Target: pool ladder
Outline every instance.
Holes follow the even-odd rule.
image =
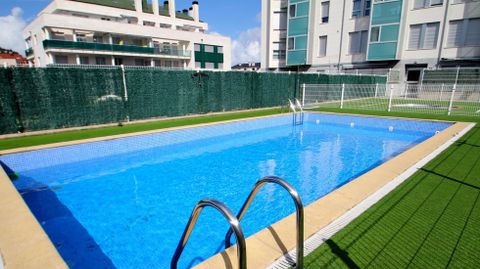
[[[245,237],[241,227],[240,222],[250,206],[250,205],[260,189],[267,184],[277,184],[286,190],[292,198],[296,207],[296,239],[297,243],[296,250],[296,269],[303,269],[304,243],[304,213],[303,204],[298,193],[288,182],[281,178],[273,176],[268,176],[258,180],[236,217],[229,208],[223,203],[217,200],[211,199],[203,199],[194,208],[171,261],[171,269],[176,269],[178,262],[192,232],[198,218],[201,212],[204,207],[212,207],[219,211],[226,218],[230,225],[230,228],[227,232],[225,239],[225,248],[231,247],[231,237],[233,233],[237,240],[237,249],[238,269],[247,269],[246,257],[247,258]]]
[[[302,125],[304,121],[304,112],[303,107],[299,100],[298,99],[294,99],[293,101],[290,99],[288,99],[290,108],[292,111],[292,124],[295,125]]]

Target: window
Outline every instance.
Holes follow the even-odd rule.
[[[165,65],[165,67],[170,68],[172,67],[172,61],[168,60],[167,59],[164,63]]]
[[[68,57],[64,55],[55,55],[55,64],[68,64]]]
[[[279,60],[284,60],[286,57],[286,51],[284,50],[273,50],[273,58]]]
[[[173,27],[171,26],[173,25],[169,24],[160,23],[160,28],[164,28],[169,29]]]
[[[319,57],[323,57],[326,56],[327,44],[327,36],[320,36],[319,39]]]
[[[195,62],[195,68],[200,69],[201,67],[201,62]]]
[[[223,47],[219,46],[217,48],[217,53],[223,53]]]
[[[65,40],[65,34],[62,32],[52,32],[52,39],[57,40]]]
[[[480,0],[454,0],[453,3],[454,4],[459,4],[473,2],[480,1]]]
[[[371,6],[371,0],[366,0],[365,3],[364,16],[370,16]]]
[[[454,21],[450,21],[449,27],[449,31],[447,39],[447,45],[451,47],[476,46],[480,46],[480,18],[475,18],[471,19],[459,20]]]
[[[360,0],[353,0],[353,4],[352,17],[357,17],[361,16],[361,5],[362,1]]]
[[[145,60],[143,59],[135,59],[135,66],[145,66]]]
[[[412,8],[417,9],[426,8],[436,6],[440,6],[443,4],[443,0],[414,0],[414,7]]]
[[[274,11],[272,21],[273,24],[272,27],[274,31],[283,31],[287,29],[287,15],[286,11],[281,11],[283,10],[279,11]]]
[[[111,21],[111,19],[109,18],[102,17],[101,20],[106,21]]]
[[[465,44],[467,46],[480,46],[480,18],[476,18],[478,19],[468,19],[467,22],[467,32]]]
[[[87,40],[86,35],[84,34],[76,34],[76,41],[79,42],[86,42]]]
[[[88,65],[89,63],[89,58],[87,57],[79,57],[80,63],[82,65]]]
[[[223,63],[218,63],[218,69],[223,69]]]
[[[377,42],[379,41],[380,33],[380,27],[376,26],[378,27],[372,27],[371,30],[370,38],[370,42]]]
[[[294,50],[295,48],[295,38],[293,37],[289,37],[288,40],[288,50]]]
[[[96,64],[99,65],[106,65],[106,58],[104,57],[96,57]]]
[[[439,28],[439,23],[426,23],[428,24],[423,24],[411,25],[410,28],[409,49],[413,50],[424,49],[435,49],[437,45],[438,36]]]
[[[210,62],[206,62],[205,64],[205,68],[208,69],[214,69],[214,63]]]
[[[368,16],[370,15],[371,5],[371,0],[353,0],[352,17],[357,17]]]
[[[330,2],[328,1],[321,3],[322,13],[322,23],[327,23],[329,20],[329,6]]]
[[[103,36],[94,36],[93,38],[93,42],[98,43],[104,43],[104,41]]]
[[[194,44],[194,49],[196,52],[200,52],[201,51],[201,47],[200,44]]]
[[[147,21],[143,21],[143,25],[146,26],[156,27],[155,26],[155,22]]]
[[[205,45],[205,52],[213,53],[214,51],[214,46],[209,45]]]
[[[114,63],[116,66],[123,65],[123,59],[121,58],[115,58],[114,61]]]
[[[291,18],[295,18],[296,16],[296,5],[290,5],[289,8],[289,17]]]
[[[349,50],[349,54],[353,54],[366,53],[367,49],[368,31],[359,31],[355,32],[351,32],[349,35],[350,39]]]
[[[155,60],[154,62],[154,66],[157,67],[161,67],[161,61],[159,60]]]

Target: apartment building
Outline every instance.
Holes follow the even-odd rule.
[[[40,67],[53,64],[94,65],[117,65],[152,66],[168,68],[195,69],[230,70],[231,64],[231,40],[227,37],[208,34],[208,24],[200,19],[199,6],[198,1],[193,1],[191,7],[180,11],[176,11],[175,0],[166,1],[160,6],[158,0],[110,0],[54,0],[25,28],[23,33],[26,45],[26,55],[29,61]]]
[[[271,70],[296,70],[326,72],[334,70],[338,71],[359,70],[384,70],[395,69],[400,70],[399,81],[418,81],[421,68],[461,66],[480,66],[480,0],[341,0],[337,1],[319,0],[262,0],[262,69]]]

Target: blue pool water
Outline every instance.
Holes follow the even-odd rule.
[[[304,125],[293,128],[290,115],[243,121],[78,145],[24,153],[0,156],[1,162],[21,176],[14,183],[64,259],[73,268],[167,268],[193,207],[200,199],[208,197],[223,201],[237,213],[255,182],[263,176],[274,175],[285,178],[298,190],[306,206],[342,185],[449,126],[445,123],[317,114],[306,114]],[[223,249],[223,241],[228,225],[216,211],[206,208],[201,216],[181,259],[181,267],[187,267],[198,263]],[[241,224],[247,237],[294,212],[294,205],[285,192],[275,186],[267,186],[260,192]]]

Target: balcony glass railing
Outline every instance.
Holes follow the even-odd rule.
[[[43,45],[45,49],[55,48],[64,49],[87,50],[96,50],[100,51],[121,52],[145,54],[165,55],[169,56],[190,57],[191,53],[190,51],[178,49],[177,47],[162,47],[158,48],[146,47],[127,45],[107,44],[103,43],[81,42],[70,41],[60,40],[44,40]]]

